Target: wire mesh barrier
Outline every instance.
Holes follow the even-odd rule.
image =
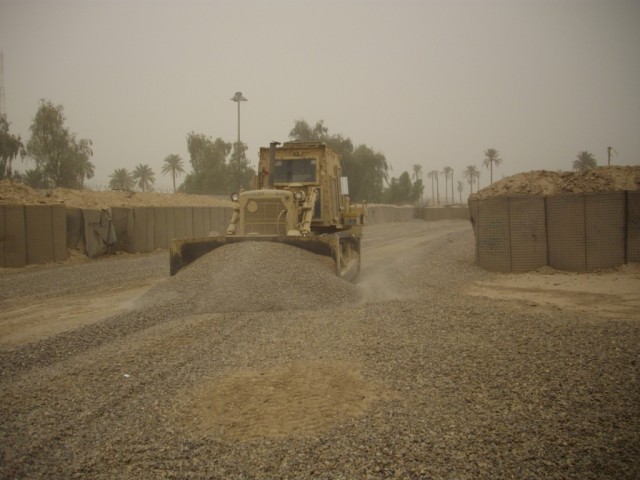
[[[233,213],[231,207],[113,207],[101,210],[66,207],[62,205],[0,205],[0,268],[16,268],[31,264],[55,262],[67,259],[67,248],[78,249],[92,258],[108,252],[121,251],[132,253],[145,253],[160,249],[167,249],[173,239],[205,237],[214,231],[223,236]],[[417,215],[414,207],[398,207],[387,205],[368,206],[368,220],[369,224],[412,220]]]
[[[66,215],[64,205],[5,205],[0,207],[0,267],[19,267],[29,264],[65,260],[67,255]]]
[[[548,266],[561,270],[582,272],[615,267],[640,260],[640,192],[634,191],[591,193],[548,196],[537,196],[497,197],[469,202],[471,221],[474,227],[476,243],[476,263],[488,270],[503,272],[525,272]]]
[[[125,251],[131,253],[141,253],[168,248],[172,239],[207,236],[211,231],[224,232],[231,216],[231,209],[226,207],[137,207],[133,208],[115,207],[103,210],[68,208],[63,205],[0,205],[0,268],[18,268],[26,265],[62,261],[68,258],[67,248],[79,249],[92,258],[111,251]]]
[[[627,263],[635,262],[640,263],[640,191],[627,191],[627,200],[626,211],[627,215],[626,222],[626,234],[627,232],[626,243]]]

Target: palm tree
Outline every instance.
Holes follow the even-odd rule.
[[[493,184],[493,165],[499,166],[502,162],[502,159],[499,158],[499,152],[492,148],[490,148],[484,151],[485,158],[482,163],[486,168],[490,169],[490,183]]]
[[[155,174],[151,168],[148,164],[139,164],[136,168],[133,173],[133,178],[139,188],[144,192],[152,189],[152,187],[155,183]]]
[[[587,151],[582,151],[577,154],[577,159],[573,161],[573,169],[582,173],[583,173],[592,168],[597,167],[597,162],[593,154]]]
[[[412,167],[412,174],[414,185],[419,179],[422,183],[422,166],[418,164],[414,164]],[[420,198],[417,200],[422,200],[422,189],[420,192]]]
[[[435,203],[439,205],[439,176],[440,172],[437,170],[433,170],[428,173],[428,175],[432,180],[432,195],[433,193],[433,180],[435,179],[436,192],[435,199]]]
[[[176,154],[171,154],[164,159],[164,163],[162,169],[162,174],[171,173],[173,184],[173,192],[176,193],[176,188],[175,181],[177,176],[184,172],[183,164],[182,160],[180,156]]]
[[[414,164],[412,167],[412,174],[413,180],[414,182],[418,180],[418,179],[422,179],[422,166],[418,164]]]
[[[470,165],[464,170],[463,174],[464,178],[466,178],[469,183],[470,187],[470,194],[474,193],[473,192],[473,184],[476,180],[476,178],[479,178],[479,172],[475,166],[474,165]]]
[[[130,190],[134,188],[135,182],[131,173],[127,169],[123,168],[119,168],[114,171],[110,176],[109,187],[113,190]]]
[[[432,203],[435,204],[435,199],[434,180],[434,174],[438,172],[435,171],[430,171],[429,173],[428,171],[427,177],[431,179],[432,183]]]
[[[78,167],[78,179],[79,187],[82,188],[84,187],[84,180],[93,178],[95,171],[95,167],[93,163],[89,161],[88,157],[82,157],[78,159],[79,164]]]
[[[457,189],[459,193],[460,204],[462,204],[462,201],[461,194],[464,188],[464,184],[462,181],[458,181],[457,184]]]
[[[447,166],[443,167],[443,173],[445,177],[445,184],[446,188],[445,199],[445,204],[448,200],[448,180],[449,176],[453,177],[453,170],[450,166]],[[452,187],[452,203],[454,203],[454,198],[453,200],[454,195],[453,186]]]

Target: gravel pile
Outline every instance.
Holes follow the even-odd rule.
[[[371,228],[365,244],[362,285],[382,273],[367,258],[384,265],[385,285],[406,295],[372,298],[365,304],[350,297],[330,308],[215,311],[220,300],[202,305],[150,296],[159,302],[84,328],[82,336],[71,332],[0,356],[5,374],[0,386],[0,478],[172,478],[269,479],[302,478],[327,479],[450,478],[463,479],[540,478],[551,479],[640,478],[640,328],[637,322],[574,315],[463,295],[464,283],[491,275],[473,266],[473,232],[465,222],[411,223]],[[422,237],[424,242],[405,243],[385,257],[384,240]],[[181,275],[157,285],[175,293]],[[338,279],[320,276],[330,289]],[[243,278],[241,282],[251,285],[258,280]],[[44,364],[43,346],[51,359]],[[330,412],[325,419],[316,410]]]
[[[275,311],[328,308],[356,302],[360,296],[356,286],[336,277],[333,258],[318,255],[289,245],[270,242],[243,242],[223,246],[203,256],[151,290],[140,300],[144,304],[157,304],[161,302],[178,302],[186,306],[187,312],[194,313]]]
[[[607,192],[630,190],[640,190],[640,166],[605,166],[590,169],[585,172],[561,171],[552,171],[540,170],[521,173],[499,180],[476,193],[472,194],[470,198],[481,200],[503,195],[555,195],[571,193]]]

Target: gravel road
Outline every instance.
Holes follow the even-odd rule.
[[[363,266],[360,280],[352,286],[332,275],[330,261],[284,245],[237,245],[214,252],[173,277],[168,277],[168,252],[139,256],[121,256],[91,263],[0,273],[0,306],[4,311],[3,329],[30,308],[53,312],[44,323],[60,323],[64,304],[101,305],[94,318],[82,320],[32,337],[16,335],[22,324],[16,320],[11,327],[12,342],[0,344],[0,478],[33,478],[372,479],[640,478],[640,326],[637,320],[612,319],[470,296],[464,287],[492,276],[474,265],[473,233],[467,221],[420,222],[367,226],[363,243]]]

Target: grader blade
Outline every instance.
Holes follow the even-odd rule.
[[[175,275],[179,271],[202,256],[222,246],[235,243],[252,241],[275,242],[294,246],[321,255],[333,258],[336,266],[336,274],[347,281],[352,281],[357,275],[360,269],[359,256],[359,238],[348,236],[341,237],[335,234],[303,236],[273,236],[253,235],[206,237],[191,239],[173,240],[170,249],[170,275]]]

